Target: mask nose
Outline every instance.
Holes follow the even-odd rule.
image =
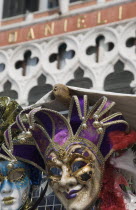
[[[1,194],[4,194],[2,195],[7,194],[8,194],[12,193],[13,189],[12,191],[12,185],[8,180],[4,180],[1,185],[0,190]]]
[[[77,181],[76,177],[72,176],[71,175],[67,167],[65,167],[64,169],[63,167],[62,174],[59,184],[61,188],[61,189],[65,189],[67,191],[71,188],[77,185]]]

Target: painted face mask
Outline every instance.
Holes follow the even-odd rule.
[[[29,196],[31,181],[29,177],[29,170],[27,165],[20,161],[16,162],[12,168],[13,169],[8,169],[9,161],[0,161],[0,209],[3,210],[17,210],[21,208],[26,202]]]
[[[84,209],[90,205],[90,203],[94,203],[98,194],[99,194],[100,190],[101,183],[102,177],[102,171],[101,167],[93,153],[92,153],[88,147],[83,145],[76,144],[69,147],[69,148],[63,157],[63,158],[59,157],[55,152],[51,152],[48,158],[47,165],[47,172],[51,187],[59,199],[67,209]],[[78,202],[78,207],[77,205]]]
[[[126,131],[128,125],[121,113],[115,113],[110,115],[110,110],[115,103],[108,101],[106,97],[101,98],[98,102],[89,109],[87,97],[85,95],[78,98],[77,96],[73,96],[67,117],[55,111],[44,108],[34,110],[27,115],[32,128],[31,132],[38,148],[44,160],[47,167],[46,172],[53,190],[67,210],[84,210],[93,206],[95,202],[99,197],[105,163],[110,156],[114,151],[112,144],[108,136],[111,131]]]
[[[4,141],[0,148],[0,206],[0,210],[16,210],[24,208],[28,209],[32,208],[36,209],[38,204],[38,200],[33,204],[30,199],[34,188],[39,186],[41,182],[42,177],[41,175],[41,171],[44,171],[45,166],[42,158],[36,146],[29,128],[29,122],[27,122],[27,112],[31,111],[31,109],[26,109],[28,110],[23,110],[16,116],[16,120],[4,131],[3,135],[4,137]],[[32,185],[31,190],[29,189]],[[40,196],[39,200],[42,198]]]

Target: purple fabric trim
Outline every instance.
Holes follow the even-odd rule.
[[[45,167],[44,162],[37,149],[34,145],[14,145],[14,148],[13,155],[24,159],[25,159],[27,163],[27,161],[32,161],[34,163],[38,165],[42,168],[45,169]],[[8,157],[8,156],[0,147],[0,153]]]
[[[29,124],[27,122],[23,122],[24,125],[27,131],[29,128]]]
[[[85,109],[84,104],[84,97],[79,97],[81,96],[78,97],[79,101],[81,110],[82,116],[84,116],[84,107]]]
[[[109,138],[109,133],[115,131],[125,131],[126,129],[126,125],[122,123],[118,124],[117,124],[109,126],[106,130],[103,140],[101,145],[100,150],[104,157],[107,155],[112,148],[112,145]],[[114,120],[122,120],[123,118],[122,116],[118,116],[114,118]],[[109,121],[113,121],[113,119],[111,120]]]
[[[67,141],[68,137],[68,130],[63,130],[61,131],[55,135],[54,141],[60,145],[61,146]]]
[[[51,138],[52,138],[52,131],[53,127],[52,126],[52,122],[48,115],[43,111],[40,111],[35,114],[35,115],[39,120],[40,118],[40,122],[42,122],[43,126]]]
[[[75,145],[73,144],[78,144],[83,145],[88,147],[92,152],[100,163],[101,164],[103,164],[103,161],[100,159],[98,157],[96,151],[95,153],[93,149],[90,145],[89,148],[88,145],[83,142],[74,142],[76,143],[72,143],[67,146],[66,150],[68,150],[70,146]],[[84,152],[84,154],[85,154],[85,153]],[[87,153],[86,154],[87,156]]]
[[[18,129],[18,127],[16,123],[14,123],[11,127],[11,129]]]
[[[60,116],[57,115],[59,114],[49,112],[49,113],[53,119],[54,120],[55,128],[55,135],[64,130],[67,131],[67,140],[70,136],[70,135],[68,126]]]
[[[39,153],[37,149],[34,145],[16,145],[15,144],[14,149],[13,155],[24,159],[30,161],[34,162],[35,163],[44,169],[44,162]]]
[[[108,106],[109,108],[109,106],[112,102],[108,100],[102,109],[102,111],[106,109]]]
[[[0,148],[0,154],[4,155],[8,157],[6,153],[4,152],[2,148]]]
[[[20,115],[17,115],[16,120],[17,122],[23,130],[24,130],[20,121],[19,116]],[[29,109],[23,110],[21,114],[21,115],[24,114],[28,114],[30,112],[31,108]]]
[[[61,116],[51,111],[46,110],[45,113],[38,111],[36,114],[36,116],[44,126],[50,136],[51,136],[53,127],[51,119],[46,115],[46,113],[50,115],[53,120],[54,126],[55,126],[55,130],[54,141],[60,145],[61,146],[69,139],[70,135],[67,124]],[[108,136],[109,132],[117,130],[122,131],[126,130],[126,125],[125,125],[121,123],[121,124],[112,125],[107,128],[102,142],[100,147],[100,151],[104,157],[109,153],[112,148],[112,145]],[[84,138],[92,142],[97,146],[100,135],[98,134],[96,130],[93,126],[94,119],[88,119],[86,123],[87,124],[87,128],[82,130],[79,134],[79,138]],[[44,154],[46,149],[50,142],[49,141],[42,132],[41,130],[35,130],[36,131],[32,131],[36,142],[40,149],[42,153],[43,154]],[[74,101],[74,103],[72,111],[71,119],[70,123],[73,131],[75,135],[75,133],[78,129],[82,122],[79,118],[76,105]],[[83,97],[80,96],[79,98],[82,114],[83,116],[84,108],[84,102]],[[122,116],[116,116],[107,122],[116,120],[123,119]],[[102,111],[106,109],[111,103],[110,101],[107,101],[102,110]]]
[[[41,129],[35,126],[35,129],[31,131],[34,139],[35,139],[35,141],[40,150],[43,155],[44,155],[45,152],[50,142],[49,141]]]
[[[16,120],[19,125],[22,129],[23,130],[25,129],[23,128],[21,123],[19,119],[19,114],[16,118]]]
[[[79,135],[79,137],[87,139],[92,142],[96,145],[97,145],[99,137],[99,135],[96,130],[93,126],[92,123],[93,125],[94,120],[92,119],[88,119],[87,124],[86,122],[87,126],[87,129],[82,130]]]

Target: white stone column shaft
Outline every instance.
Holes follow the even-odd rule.
[[[97,0],[97,3],[104,3],[106,1],[104,0]]]
[[[40,0],[39,3],[39,11],[44,11],[48,9],[48,0]]]
[[[3,13],[4,4],[4,0],[0,0],[0,21],[2,19]]]

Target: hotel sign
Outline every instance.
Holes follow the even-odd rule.
[[[136,2],[130,2],[132,3],[128,3],[99,10],[82,14],[83,15],[76,15],[65,18],[59,18],[53,21],[43,22],[33,24],[28,26],[20,27],[11,30],[1,31],[0,32],[0,46],[5,46],[11,44],[15,44],[28,41],[40,39],[42,38],[54,36],[80,30],[82,29],[86,29],[94,27],[100,25],[117,22],[123,20],[132,18],[136,17]]]

